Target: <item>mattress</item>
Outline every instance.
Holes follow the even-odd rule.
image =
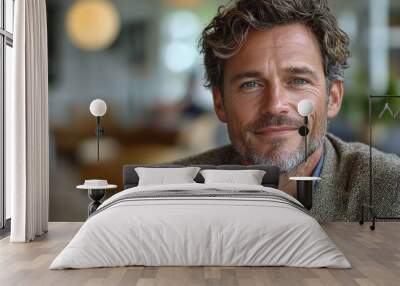
[[[350,264],[319,224],[296,199],[277,189],[255,185],[225,184],[207,184],[192,183],[187,184],[140,186],[125,190],[107,199],[84,224],[75,236],[50,265],[50,269],[109,267],[140,265],[149,266],[273,266],[351,268]]]

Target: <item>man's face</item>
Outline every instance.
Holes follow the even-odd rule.
[[[297,112],[297,104],[304,99],[308,99],[313,102],[315,111],[309,116],[309,142],[310,154],[322,144],[326,131],[328,115],[335,116],[339,111],[343,90],[341,81],[332,84],[334,94],[341,91],[340,100],[335,97],[333,107],[328,105],[328,93],[321,54],[318,42],[314,35],[306,26],[299,24],[278,26],[266,31],[250,31],[246,42],[237,54],[226,61],[224,68],[224,78],[223,95],[218,88],[213,90],[215,109],[220,120],[227,123],[231,142],[243,157],[255,163],[279,166],[283,172],[291,171],[302,162],[304,154],[304,139],[298,133],[298,128],[303,124],[304,120]]]

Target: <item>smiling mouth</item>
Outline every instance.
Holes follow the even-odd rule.
[[[257,129],[254,133],[254,134],[259,135],[267,135],[274,136],[285,135],[288,133],[299,130],[297,129],[299,128],[291,127],[285,127],[281,126],[283,127],[265,127]]]

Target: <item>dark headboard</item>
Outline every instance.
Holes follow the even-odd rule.
[[[220,165],[216,166],[212,165],[189,165],[199,167],[202,169],[229,169],[233,170],[244,169],[254,169],[265,170],[266,172],[263,178],[262,185],[267,187],[278,188],[279,182],[279,167],[267,167],[263,165],[252,165],[248,166],[240,165]],[[186,167],[182,165],[164,165],[160,164],[158,165],[124,165],[123,170],[123,184],[125,189],[137,186],[139,178],[135,170],[136,167],[153,167],[151,168],[161,167],[165,168],[172,167]],[[198,173],[194,180],[199,183],[203,183],[204,179],[200,173]]]

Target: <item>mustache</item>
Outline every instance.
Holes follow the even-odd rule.
[[[252,132],[256,132],[258,129],[268,127],[278,127],[283,126],[288,127],[299,128],[304,124],[303,120],[295,119],[288,116],[282,115],[277,115],[267,114],[253,122],[247,126],[249,128],[246,128]]]

